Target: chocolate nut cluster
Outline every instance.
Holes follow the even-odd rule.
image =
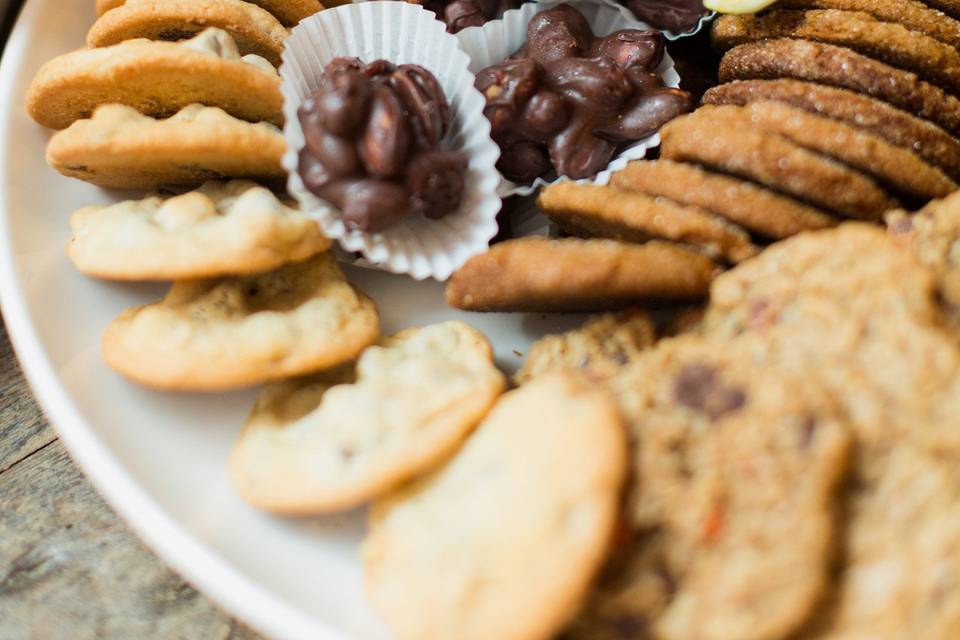
[[[307,189],[342,210],[344,224],[350,229],[374,233],[389,228],[407,215],[420,214],[436,219],[455,211],[461,203],[468,161],[465,154],[442,150],[440,146],[449,126],[450,110],[441,86],[431,72],[416,64],[395,65],[383,59],[366,64],[356,58],[342,57],[331,61],[325,68],[321,87],[302,104],[298,112],[306,143],[299,156],[299,173]]]
[[[710,12],[703,5],[702,0],[620,0],[621,4],[627,7],[640,19],[658,28],[678,33],[688,32],[697,27],[701,19]]]
[[[583,14],[565,4],[535,15],[528,26],[526,44],[507,60],[480,71],[475,84],[486,99],[485,116],[490,120],[492,136],[502,150],[498,168],[510,180],[527,184],[553,170],[559,175],[576,179],[590,177],[603,169],[622,146],[655,133],[663,124],[691,108],[690,94],[664,85],[655,71],[663,58],[666,44],[658,30],[620,30],[602,38],[595,37]]]
[[[435,13],[439,19],[447,25],[448,32],[456,33],[468,27],[481,26],[490,20],[499,19],[506,11],[517,8],[522,4],[524,0],[406,0],[414,4],[420,4],[426,9]]]

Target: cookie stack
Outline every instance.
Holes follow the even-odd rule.
[[[61,173],[110,188],[151,189],[166,186],[195,187],[212,178],[253,178],[279,184],[284,175],[280,162],[285,146],[278,125],[282,124],[282,99],[278,66],[288,25],[322,8],[317,1],[252,3],[241,0],[114,0],[96,3],[100,16],[87,35],[87,47],[55,58],[41,68],[27,92],[27,110],[38,123],[58,130],[48,145],[48,162]]]

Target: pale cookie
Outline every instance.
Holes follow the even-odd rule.
[[[154,189],[167,185],[193,187],[215,178],[251,178],[280,183],[285,175],[281,163],[285,148],[284,136],[276,126],[266,123],[254,124],[237,119],[217,108],[190,105],[166,120],[157,120],[140,114],[132,108],[120,105],[105,105],[98,108],[91,119],[78,121],[52,137],[47,149],[47,162],[64,175],[87,181],[108,188],[131,189]]]
[[[784,137],[763,132],[747,126],[736,126],[709,118],[700,113],[680,117],[667,124],[660,132],[662,140],[661,154],[664,159],[690,162],[758,182],[772,189],[784,192],[815,205],[847,216],[875,220],[899,204],[871,178],[821,154],[812,152]]]
[[[846,47],[896,67],[910,71],[954,94],[960,87],[960,53],[952,46],[899,24],[879,21],[869,14],[861,12],[830,10],[790,11],[776,9],[759,16],[720,16],[711,30],[711,39],[715,47],[724,50],[738,45],[783,37],[806,39]]]
[[[779,0],[776,7],[784,9],[832,9],[865,12],[882,21],[900,24],[908,29],[928,35],[956,48],[960,46],[960,22],[955,20],[917,0]]]
[[[647,312],[636,310],[629,310],[620,313],[608,314],[593,318],[580,327],[565,333],[545,336],[532,345],[521,369],[515,374],[514,379],[517,384],[523,384],[544,373],[558,369],[576,369],[594,381],[602,382],[614,376],[635,361],[641,354],[654,345],[657,339],[654,326]]]
[[[375,303],[347,282],[330,252],[259,275],[177,282],[162,301],[127,310],[110,323],[103,337],[103,356],[110,366],[134,381],[159,389],[209,391],[230,389],[291,377],[336,366],[352,359],[379,337],[379,321]]]
[[[888,230],[894,240],[909,247],[918,259],[935,277],[941,300],[945,305],[947,314],[956,326],[960,329],[960,195],[956,194],[941,201],[932,202],[913,216],[904,211],[894,211],[887,215]]]
[[[86,34],[88,47],[101,47],[114,45],[126,40],[145,38],[152,40],[177,41],[190,38],[210,26],[225,30],[234,40],[241,54],[253,54],[263,57],[276,66],[280,64],[285,38],[290,34],[273,15],[251,3],[240,0],[128,0],[122,6],[101,17]]]
[[[364,351],[356,366],[355,380],[343,370],[265,386],[230,458],[230,473],[234,486],[247,501],[266,510],[287,513],[324,513],[351,508],[381,496],[402,483],[438,465],[452,453],[483,418],[505,387],[504,376],[494,367],[492,349],[484,336],[463,323],[451,322],[401,332]]]
[[[680,204],[672,201],[614,187],[585,184],[569,181],[562,181],[546,186],[540,194],[536,203],[545,215],[567,232],[587,237],[601,237],[630,242],[642,242],[652,239],[668,240],[693,246],[712,258],[736,263],[756,255],[758,249],[744,230],[699,207]]]
[[[719,81],[792,78],[847,89],[876,98],[935,123],[955,135],[960,134],[960,100],[942,89],[922,80],[914,73],[902,70],[859,54],[847,48],[804,40],[785,38],[745,44],[730,50],[722,59],[719,70]]]
[[[843,122],[881,137],[895,145],[911,149],[927,161],[940,167],[955,180],[960,180],[960,142],[938,126],[879,100],[843,89],[788,79],[775,80],[740,80],[717,86],[708,90],[703,97],[703,104],[731,104],[744,105],[760,101],[778,101],[826,117]]]
[[[331,243],[323,234],[316,222],[284,204],[267,189],[252,182],[239,180],[226,183],[210,182],[195,191],[175,196],[152,195],[142,200],[126,201],[111,205],[84,207],[71,216],[72,237],[68,247],[68,255],[78,270],[94,277],[117,280],[178,280],[258,273],[278,267],[287,262],[300,261],[329,248]]]
[[[651,196],[668,198],[686,205],[700,207],[766,237],[779,239],[805,231],[830,227],[836,224],[835,218],[815,208],[750,182],[707,171],[695,165],[664,160],[654,161],[634,161],[611,176],[610,184],[617,188],[645,193]]]
[[[614,382],[635,443],[634,465],[636,475],[630,497],[635,538],[624,541],[626,562],[614,555],[613,565],[569,635],[573,638],[615,638],[619,627],[646,628],[665,640],[764,640],[786,637],[799,628],[814,610],[827,585],[835,535],[833,516],[836,489],[847,466],[850,435],[831,402],[809,380],[793,379],[752,364],[746,354],[721,343],[690,337],[662,342]],[[659,582],[661,598],[649,597]]]
[[[168,42],[135,39],[108,47],[78,50],[58,57],[45,64],[31,82],[26,99],[28,112],[41,125],[61,130],[78,119],[89,118],[98,106],[110,103],[127,105],[148,116],[167,117],[194,103],[217,107],[239,118],[250,121],[282,122],[282,99],[279,75],[268,61],[258,56],[249,55],[241,57],[232,38],[223,30],[210,28],[188,41]]]
[[[363,547],[366,589],[373,603],[399,640],[539,640],[551,637],[575,614],[609,547],[617,515],[620,488],[626,473],[626,439],[614,401],[604,392],[571,373],[551,373],[503,396],[456,456],[444,468],[374,505],[370,518],[370,531]]]
[[[275,16],[284,26],[293,27],[303,19],[322,10],[325,6],[317,0],[248,0],[253,4],[258,5]],[[121,6],[125,4],[127,0],[96,0],[97,15],[102,15],[108,11]],[[338,0],[327,4],[327,6],[335,6],[343,3]]]
[[[610,240],[550,239],[535,236],[498,243],[487,252],[473,257],[451,277],[446,289],[446,302],[453,307],[470,311],[606,311],[621,308],[646,300],[672,300],[695,299],[704,295],[717,270],[717,265],[706,256],[675,244],[653,241],[640,245],[622,243]]]
[[[883,184],[891,186],[899,192],[918,198],[924,201],[945,196],[956,190],[959,186],[940,169],[929,164],[911,150],[891,144],[881,137],[842,123],[779,102],[759,101],[742,107],[731,105],[716,106],[708,105],[701,107],[695,116],[718,122],[727,122],[734,127],[746,127],[782,136],[805,148],[825,155],[874,177]]]

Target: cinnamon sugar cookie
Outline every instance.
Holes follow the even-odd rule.
[[[885,139],[892,144],[912,150],[928,162],[940,167],[955,180],[960,179],[960,142],[939,127],[879,100],[847,90],[801,81],[784,79],[780,80],[741,80],[713,87],[704,94],[703,104],[727,104],[744,105],[761,101],[776,101],[851,125]]]
[[[52,137],[47,149],[47,159],[50,165],[64,175],[84,180],[108,188],[131,189],[156,189],[165,185],[196,186],[215,178],[251,178],[279,182],[285,174],[281,166],[285,143],[282,133],[275,125],[264,123],[254,124],[236,119],[220,109],[198,105],[187,106],[169,119],[157,120],[143,115],[130,107],[110,104],[99,107],[91,119],[78,121]]]
[[[208,280],[177,281],[163,300],[123,312],[106,328],[102,343],[104,359],[114,369],[140,384],[158,389],[204,391],[232,389],[330,368],[351,360],[379,338],[379,319],[374,302],[347,282],[331,253],[327,252],[302,262],[292,263],[263,274]]]
[[[955,136],[960,132],[960,100],[937,87],[918,78],[916,74],[887,65],[842,47],[796,39],[778,39],[742,45],[727,52],[721,61],[719,72],[720,81],[793,78],[843,88],[876,98],[940,125]]]
[[[700,115],[693,114],[675,119],[661,130],[662,158],[697,163],[752,180],[812,203],[820,207],[853,217],[878,219],[888,210],[896,207],[897,202],[870,178],[835,161],[807,150],[783,137],[766,133],[747,127],[731,127],[729,122],[719,122]]]
[[[303,260],[330,247],[330,240],[324,237],[316,222],[286,205],[267,189],[252,182],[239,180],[225,183],[209,181],[197,190],[175,196],[150,195],[146,199],[126,201],[111,205],[84,207],[71,216],[72,237],[68,246],[68,254],[77,270],[95,277],[119,280],[178,280],[255,273],[270,270],[288,262]]]
[[[803,147],[832,158],[872,176],[884,184],[892,186],[899,192],[919,198],[925,201],[947,195],[957,189],[958,185],[938,168],[931,166],[909,149],[890,144],[884,139],[846,124],[777,102],[757,102],[741,107],[731,105],[717,106],[707,105],[698,110],[695,117],[726,122],[735,127],[751,128],[782,136]]]
[[[34,78],[27,93],[27,108],[31,116],[42,125],[58,129],[65,128],[76,120],[90,117],[97,106],[114,103],[128,105],[147,115],[161,117],[172,115],[187,105],[196,103],[218,107],[240,119],[278,123],[282,121],[282,99],[279,75],[269,62],[258,56],[241,57],[231,37],[223,30],[210,28],[192,39],[180,42],[164,42],[138,39],[103,48],[78,50],[58,57],[45,64]]]
[[[452,276],[446,288],[446,302],[453,307],[470,311],[603,311],[621,308],[646,300],[674,300],[695,299],[704,295],[717,269],[716,263],[700,253],[670,243],[651,241],[641,245],[627,244],[611,240],[551,239],[536,237],[529,237],[497,243],[485,253],[473,257]]]
[[[626,241],[643,242],[650,239],[670,240],[694,246],[710,257],[737,263],[754,255],[759,251],[743,230],[699,207],[679,204],[668,200],[610,186],[601,186],[564,181],[549,185],[541,191],[537,203],[542,212],[567,232],[588,237],[603,237]]]
[[[611,176],[611,185],[621,189],[638,191],[653,196],[664,197],[686,205],[700,207],[768,238],[784,238],[806,230],[826,228],[836,224],[836,219],[820,210],[752,183],[705,170],[695,165],[664,160],[632,162]]]
[[[354,367],[344,367],[305,378],[271,384],[264,388],[229,459],[232,484],[246,500],[269,511],[304,514],[345,510],[386,494],[405,481],[431,469],[452,454],[483,417],[506,386],[503,375],[494,367],[492,349],[484,336],[464,323],[450,322],[402,332],[366,349]]]
[[[322,10],[325,6],[317,0],[248,0],[253,4],[258,5],[272,14],[285,26],[292,27],[305,18]],[[96,8],[98,15],[102,15],[108,11],[124,5],[127,0],[96,0]],[[343,2],[337,1],[332,2],[327,6],[334,6]]]
[[[93,25],[87,35],[88,47],[101,47],[114,45],[126,40],[145,38],[152,40],[176,41],[191,38],[210,26],[225,30],[234,40],[240,54],[256,54],[279,66],[288,31],[268,12],[244,0],[127,0],[123,5],[103,16]]]
[[[827,10],[792,11],[774,10],[761,15],[721,16],[715,23],[710,37],[717,48],[726,49],[742,44],[781,37],[800,38],[846,47],[899,68],[911,71],[930,82],[954,93],[960,89],[960,53],[952,46],[896,23],[882,22],[863,12]]]

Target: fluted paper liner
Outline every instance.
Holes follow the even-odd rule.
[[[346,252],[360,252],[368,263],[380,269],[424,279],[445,280],[470,257],[485,250],[497,231],[496,216],[502,203],[496,192],[501,178],[495,167],[500,151],[490,137],[490,124],[483,115],[484,98],[474,87],[474,75],[469,69],[469,59],[433,13],[408,2],[375,1],[341,6],[314,14],[295,27],[286,43],[281,70],[287,150],[282,164],[288,173],[288,190],[299,202],[303,211],[318,221],[326,234],[337,241]],[[306,189],[297,171],[298,156],[305,139],[296,112],[302,101],[318,88],[323,69],[331,59],[342,56],[355,56],[366,62],[383,58],[397,64],[414,63],[429,69],[437,78],[451,106],[452,122],[442,147],[465,152],[470,160],[462,205],[457,211],[435,221],[413,214],[384,232],[371,234],[345,228],[338,210]]]
[[[525,44],[527,26],[534,15],[557,6],[560,2],[523,4],[520,8],[506,12],[502,19],[489,22],[482,26],[466,29],[456,34],[462,47],[470,57],[470,71],[475,74],[486,67],[503,61]],[[565,2],[574,7],[584,15],[596,35],[601,37],[622,29],[649,28],[647,24],[635,19],[629,11],[622,7],[618,9],[603,3],[584,1]],[[619,152],[605,169],[592,178],[581,181],[604,185],[609,182],[611,174],[624,168],[629,161],[644,158],[648,150],[661,144],[659,134],[655,134],[631,144]],[[539,178],[530,185],[521,185],[503,178],[498,191],[504,197],[515,195],[529,195],[540,187],[566,178],[547,179]],[[679,87],[680,78],[675,70],[672,58],[667,53],[656,71],[667,87]]]

